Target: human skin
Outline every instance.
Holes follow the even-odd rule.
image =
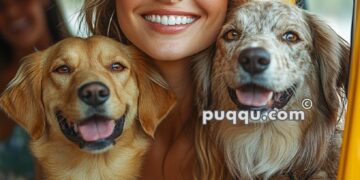
[[[11,59],[11,64],[5,68],[0,66],[0,93],[5,89],[8,82],[14,77],[19,65],[19,60],[26,55],[33,52],[34,47],[41,49],[48,47],[51,43],[52,39],[46,24],[45,8],[46,0],[21,0],[17,1],[11,0],[0,0],[0,35],[11,47],[11,57],[7,57]],[[0,140],[6,140],[11,134],[15,123],[10,119],[0,110]]]
[[[190,121],[196,120],[193,115],[194,104],[193,99],[193,89],[191,71],[190,56],[191,56],[209,47],[215,40],[223,22],[225,17],[227,6],[227,1],[221,0],[116,0],[116,13],[119,26],[129,41],[154,59],[154,61],[161,73],[168,82],[171,88],[176,94],[178,100],[177,105],[164,121],[160,124],[155,135],[154,141],[149,151],[146,155],[144,164],[140,179],[174,179],[175,176],[181,179],[192,179],[192,171],[195,158],[194,139],[193,127],[188,127]],[[188,17],[190,22],[181,24],[177,22],[178,25],[163,25],[177,23],[173,21],[169,21],[169,17],[173,19]],[[168,21],[156,22],[156,15],[162,19],[166,14]],[[150,19],[153,14],[155,19]]]

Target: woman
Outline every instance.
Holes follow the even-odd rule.
[[[65,37],[67,33],[63,25],[63,21],[55,2],[44,0],[0,0],[0,93],[5,89],[8,82],[14,77],[19,65],[19,60],[23,57],[33,52],[37,49],[41,50],[46,48],[57,41]],[[27,147],[27,137],[25,132],[20,128],[15,126],[15,123],[0,111],[0,142],[3,141],[0,145],[0,179],[6,178],[11,175],[22,176],[26,178],[33,178],[33,161],[31,156]]]
[[[206,137],[205,131],[200,131],[201,127],[197,115],[194,98],[194,88],[191,61],[193,55],[197,54],[211,46],[214,42],[224,21],[229,3],[225,0],[117,0],[113,1],[87,0],[84,6],[84,17],[92,34],[109,36],[125,44],[133,44],[151,57],[177,97],[178,101],[177,105],[164,121],[160,124],[155,135],[155,139],[149,151],[146,155],[140,179],[223,179],[223,172],[225,168],[220,163],[214,162],[216,158],[210,158],[207,156],[217,156],[216,152],[210,155],[207,148],[211,148],[211,143],[207,145],[201,141]],[[216,163],[220,167],[215,167]]]
[[[174,177],[181,179],[193,179],[194,160],[199,158],[194,147],[195,128],[194,124],[196,115],[194,111],[193,90],[191,66],[191,56],[209,47],[215,40],[224,20],[228,3],[223,0],[212,0],[211,2],[203,0],[122,0],[110,1],[90,0],[85,2],[84,11],[86,20],[93,34],[107,35],[124,43],[133,44],[153,58],[156,65],[161,73],[168,82],[171,88],[175,93],[178,100],[177,105],[169,115],[159,126],[155,135],[155,139],[150,149],[145,158],[141,179],[174,179]],[[97,17],[93,23],[93,17]],[[108,25],[110,25],[108,34]]]

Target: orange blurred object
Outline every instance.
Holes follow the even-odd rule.
[[[355,180],[359,179],[360,175],[360,110],[360,58],[360,6],[358,2],[359,1],[355,1],[354,26],[353,31],[352,60],[350,76],[350,81],[348,103],[348,109],[346,119],[341,158],[338,175],[338,180]]]

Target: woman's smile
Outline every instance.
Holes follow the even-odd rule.
[[[172,34],[179,33],[187,29],[191,26],[198,20],[200,16],[192,13],[180,11],[176,11],[168,10],[160,9],[162,10],[157,10],[148,12],[142,15],[143,18],[146,22],[147,20],[146,25],[150,26],[153,30],[159,33],[166,34]]]
[[[134,45],[143,51],[154,59],[164,61],[174,61],[186,58],[197,53],[206,48],[215,41],[217,35],[224,20],[227,7],[227,1],[219,0],[193,0],[172,1],[148,0],[116,0],[116,12],[119,25],[126,38]]]

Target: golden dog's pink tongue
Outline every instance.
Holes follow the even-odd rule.
[[[112,120],[89,120],[85,122],[80,124],[78,127],[80,133],[83,139],[88,142],[92,141],[96,141],[102,139],[104,139],[110,136],[113,132],[115,126],[115,122]]]
[[[259,107],[267,105],[270,100],[272,99],[273,93],[272,91],[262,88],[253,88],[249,87],[251,88],[245,88],[237,89],[236,91],[236,95],[239,102],[244,105],[249,106],[255,107]]]

